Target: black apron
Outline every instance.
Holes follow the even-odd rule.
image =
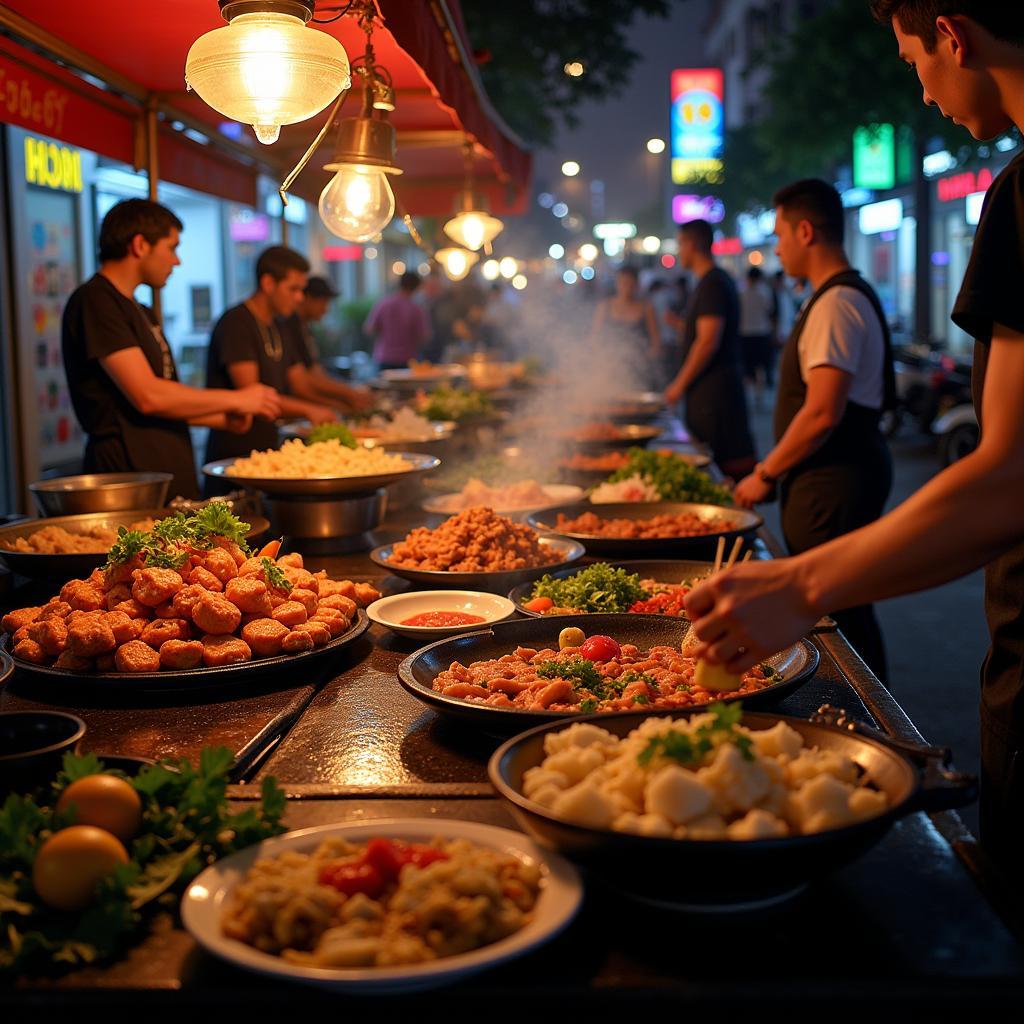
[[[819,449],[783,475],[781,480],[782,528],[789,553],[798,554],[879,519],[892,486],[892,464],[888,446],[878,426],[882,412],[848,400],[842,419]],[[807,387],[800,373],[798,345],[811,309],[827,290],[841,286],[855,288],[869,299],[883,329],[883,410],[895,402],[895,380],[890,335],[884,312],[873,290],[856,270],[849,269],[832,276],[816,290],[798,317],[782,355],[774,422],[776,442],[780,439],[806,401]],[[862,606],[833,614],[844,633],[875,673],[884,680],[886,674],[884,646],[871,606]]]

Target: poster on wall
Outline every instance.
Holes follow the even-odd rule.
[[[46,470],[81,457],[84,441],[72,408],[64,370],[61,349],[61,317],[65,304],[80,280],[77,250],[75,196],[30,187],[27,191],[26,217],[28,227],[27,298],[31,313],[31,329],[24,341],[26,352],[34,371],[35,399],[39,429],[39,450],[40,468]]]

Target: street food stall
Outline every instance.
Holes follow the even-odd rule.
[[[742,560],[782,554],[760,517],[733,506],[727,483],[656,395],[626,394],[613,378],[580,394],[577,380],[516,365],[416,365],[381,378],[374,417],[322,429],[296,423],[281,446],[202,468],[244,494],[237,502],[173,503],[165,477],[45,480],[34,491],[41,515],[0,527],[0,555],[9,569],[0,650],[0,923],[0,1003],[12,1019],[60,1016],[90,1006],[165,1018],[337,1012],[339,995],[376,1012],[421,1012],[424,989],[438,1010],[498,1016],[688,1009],[732,1014],[763,1008],[862,1014],[890,1006],[948,1013],[993,1010],[1024,996],[1020,918],[955,811],[976,798],[977,780],[957,772],[949,750],[929,743],[827,618],[798,642],[737,677],[696,657],[683,600],[695,582]],[[486,119],[453,5],[436,1],[409,17],[404,4],[379,2],[378,55],[386,53],[397,87],[453,120],[447,130],[473,134],[494,209],[524,196],[529,160]],[[193,5],[161,5],[133,24],[134,8],[114,3],[89,16],[69,5],[12,4],[13,11],[132,82],[176,93],[157,41],[194,39]],[[425,171],[401,197],[409,212],[424,211],[458,188],[426,141],[409,152]],[[172,97],[183,124],[212,121],[193,97]],[[403,54],[430,80],[418,87],[401,77]],[[140,47],[123,46],[125,24],[140,32]]]

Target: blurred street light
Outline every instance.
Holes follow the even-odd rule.
[[[518,273],[518,262],[510,256],[503,257],[499,264],[499,269],[501,276],[507,279],[513,278]]]
[[[561,171],[564,176],[569,177],[573,177],[579,174],[580,170],[580,166],[578,162],[571,160],[567,160],[561,166]]]
[[[567,216],[569,211],[568,206],[562,202],[557,203],[551,208],[551,212],[556,218],[561,219]]]
[[[573,269],[568,269],[563,273],[562,278],[564,283],[569,285],[574,284],[577,280],[577,274]]]
[[[522,274],[516,274],[512,279],[512,287],[518,291],[522,291],[527,287],[528,281],[527,277]]]
[[[649,153],[656,155],[661,154],[666,149],[666,144],[664,140],[659,138],[653,138],[647,141],[646,147]]]
[[[585,72],[584,64],[580,61],[572,61],[566,63],[564,66],[564,72],[567,76],[577,78],[582,77]]]
[[[495,259],[489,259],[482,264],[481,272],[483,277],[489,281],[494,281],[499,277],[500,273],[499,262]]]
[[[597,258],[599,251],[596,245],[588,242],[580,246],[579,250],[579,254],[582,259],[588,262],[592,262]]]
[[[554,243],[549,248],[548,252],[550,257],[557,260],[562,258],[565,253],[564,247],[558,243]]]
[[[656,236],[650,235],[642,238],[641,247],[644,253],[651,254],[656,253],[659,249],[661,244],[660,239]]]
[[[595,276],[595,271],[593,267],[588,265],[583,267],[580,271],[580,276],[583,280],[588,281],[592,280]]]

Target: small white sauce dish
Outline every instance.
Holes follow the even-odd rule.
[[[440,638],[482,629],[516,615],[514,603],[502,596],[482,592],[455,590],[435,590],[400,594],[382,598],[372,603],[366,610],[369,619],[401,635],[416,639]],[[481,617],[483,622],[448,626],[403,626],[403,621],[428,612],[458,612]]]

